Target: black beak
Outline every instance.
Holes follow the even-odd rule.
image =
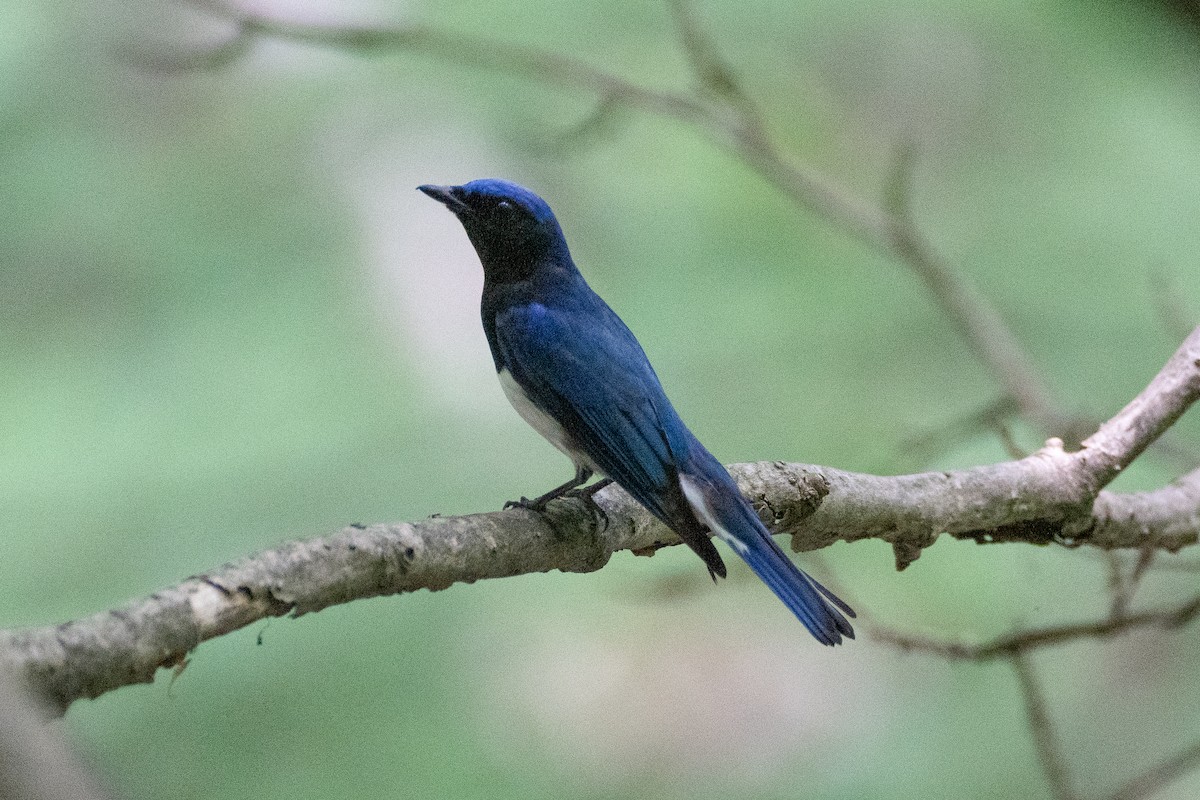
[[[459,198],[458,194],[460,187],[455,186],[421,185],[416,188],[433,199],[444,204],[449,210],[456,214],[464,213],[469,211],[469,207]]]

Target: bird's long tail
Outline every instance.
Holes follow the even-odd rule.
[[[713,462],[703,459],[694,474],[680,472],[680,483],[686,498],[696,516],[735,551],[800,620],[816,639],[826,645],[837,645],[845,638],[854,639],[854,631],[846,617],[855,617],[854,611],[843,601],[796,566],[775,542],[750,506],[742,497],[733,480],[715,458],[704,452]]]

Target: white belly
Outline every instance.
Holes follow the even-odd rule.
[[[516,411],[530,426],[575,463],[587,467],[595,472],[600,472],[588,457],[574,447],[566,431],[556,420],[536,406],[506,368],[498,373],[498,379],[507,398]]]

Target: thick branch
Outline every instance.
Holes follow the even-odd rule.
[[[206,573],[121,608],[54,627],[0,632],[0,660],[23,671],[30,684],[63,708],[79,697],[94,697],[119,686],[152,680],[158,667],[177,665],[200,643],[269,616],[299,615],[359,598],[449,587],[455,583],[553,570],[584,572],[599,569],[619,550],[646,552],[677,541],[676,536],[615,486],[593,497],[604,511],[604,522],[577,499],[554,501],[543,514],[521,509],[419,522],[351,527],[331,537],[287,544]],[[815,549],[839,540],[879,538],[892,543],[900,569],[908,565],[943,532],[980,541],[1013,541],[1177,550],[1200,537],[1200,469],[1155,492],[1122,495],[1096,491],[1114,466],[1127,464],[1200,395],[1200,331],[1198,327],[1142,393],[1073,454],[1065,451],[1057,440],[1024,459],[961,471],[886,477],[857,474],[819,466],[768,462],[734,466],[734,474],[773,531],[792,534],[794,549]]]
[[[1168,362],[1147,387],[1114,417],[1102,424],[1096,433],[1084,440],[1082,446],[1089,454],[1089,468],[1100,487],[1110,482],[1173,424],[1200,395],[1200,325],[1191,332]]]
[[[177,665],[200,643],[272,616],[299,615],[360,598],[446,588],[455,583],[554,570],[583,573],[603,567],[614,552],[625,549],[646,552],[677,541],[673,534],[615,487],[595,495],[610,520],[604,526],[577,500],[554,501],[543,516],[523,509],[409,523],[351,527],[329,537],[289,543],[205,573],[117,609],[59,626],[0,632],[0,660],[21,669],[31,683],[62,708],[81,697],[93,697],[123,685],[151,681],[157,668]],[[884,538],[900,551],[916,552],[931,543],[939,523],[965,517],[955,528],[971,529],[983,520],[1010,528],[1005,541],[1047,542],[1046,527],[1034,523],[1040,515],[1061,519],[1079,500],[1058,488],[1051,465],[1068,457],[1058,451],[1051,459],[1039,453],[1029,459],[961,473],[942,473],[884,478],[803,465],[768,462],[734,466],[734,472],[777,530],[796,528],[795,544],[804,549],[821,547],[836,539]],[[1173,550],[1196,542],[1200,529],[1200,495],[1161,531],[1138,524],[1115,526],[1097,518],[1092,525],[1107,534],[1093,543],[1107,548],[1153,546]],[[1106,507],[1121,509],[1139,495],[1113,495]],[[923,502],[888,508],[890,498],[915,496]],[[803,522],[795,518],[812,510],[826,491],[830,494],[817,512]],[[970,476],[985,471],[991,480]]]

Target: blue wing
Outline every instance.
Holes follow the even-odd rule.
[[[724,577],[726,569],[702,524],[696,519],[681,491],[677,467],[687,458],[692,438],[672,407],[636,338],[603,301],[589,291],[579,306],[563,309],[536,303],[513,304],[496,314],[495,337],[498,365],[508,371],[530,400],[564,427],[573,447],[583,452],[591,462],[680,535],[684,541],[703,558],[712,573]]]
[[[512,304],[495,316],[495,342],[497,366],[508,371],[531,402],[561,425],[575,448],[583,452],[591,462],[680,535],[681,539],[703,558],[713,575],[725,576],[725,566],[707,534],[710,530],[722,537],[821,642],[830,646],[855,635],[844,615],[855,616],[848,606],[800,569],[782,551],[742,496],[726,470],[693,436],[674,411],[636,338],[603,301],[590,292],[575,297],[576,304],[563,310],[538,303]]]

